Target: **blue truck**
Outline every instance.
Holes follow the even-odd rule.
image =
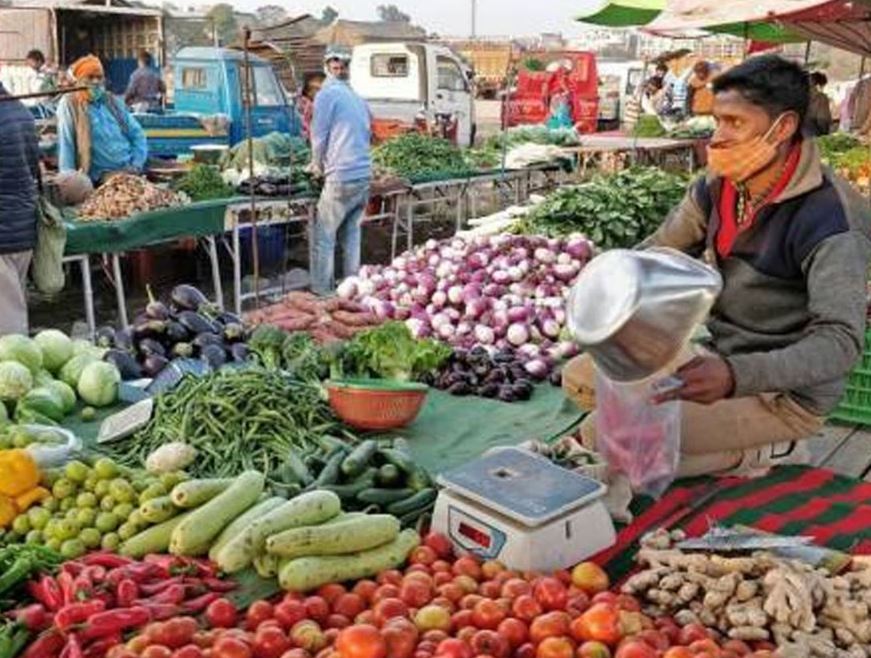
[[[247,137],[245,86],[245,59],[242,51],[213,47],[185,47],[171,61],[173,84],[173,103],[163,112],[134,115],[146,132],[150,155],[170,158],[189,153],[192,146],[209,144],[233,146]],[[261,137],[274,131],[295,136],[301,134],[301,122],[292,101],[269,62],[255,55],[248,55],[251,74],[251,121],[253,137]]]

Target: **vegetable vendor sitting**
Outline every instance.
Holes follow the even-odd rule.
[[[713,80],[713,113],[717,126],[708,149],[708,173],[691,184],[684,200],[640,247],[670,247],[704,260],[721,272],[724,287],[707,321],[711,339],[703,348],[690,349],[675,371],[680,384],[652,401],[681,400],[681,476],[715,473],[757,474],[775,465],[808,461],[804,440],[818,431],[843,394],[849,373],[863,353],[866,321],[866,286],[871,248],[871,218],[867,203],[851,185],[822,165],[816,142],[800,134],[811,97],[807,75],[799,66],[779,56],[755,56]],[[588,408],[595,393],[592,360],[579,356],[562,371],[566,394]],[[596,446],[595,412],[582,422],[581,433],[587,448]]]
[[[59,171],[80,171],[88,175],[92,182],[98,184],[111,174],[119,172],[138,173],[142,171],[147,159],[147,146],[145,134],[138,122],[131,115],[122,101],[106,90],[104,82],[104,69],[97,56],[89,55],[79,59],[69,69],[77,86],[86,86],[86,90],[67,94],[61,101],[58,109]]]

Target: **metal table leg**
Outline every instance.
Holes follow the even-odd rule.
[[[234,310],[237,315],[241,315],[242,301],[241,262],[239,227],[237,223],[234,223],[232,234],[232,248],[231,252],[233,260],[233,275],[234,297]]]
[[[224,308],[224,302],[222,286],[216,242],[214,236],[207,236],[205,239],[207,243],[212,272],[213,284],[215,295],[217,305],[222,309]]]
[[[120,263],[120,258],[118,253],[113,253],[111,256],[114,282],[116,289],[116,298],[119,317],[122,329],[127,329],[129,325],[126,305],[126,301]]]
[[[406,226],[407,236],[407,251],[411,251],[413,246],[413,232],[414,210],[414,203],[413,201],[408,205],[407,212],[407,222]]]
[[[96,329],[95,318],[94,301],[89,258],[86,254],[77,258],[81,271],[83,287],[85,315],[86,315],[86,322],[91,339],[95,338]]]

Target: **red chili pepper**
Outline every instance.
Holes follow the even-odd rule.
[[[103,589],[100,589],[94,593],[92,600],[99,600],[104,602],[106,609],[111,609],[118,606],[115,604],[117,603],[115,595],[111,592]]]
[[[85,571],[84,571],[75,577],[73,584],[75,601],[84,601],[89,599],[93,596],[94,590],[94,586],[89,574]]]
[[[200,612],[206,608],[209,604],[223,596],[222,592],[209,592],[197,598],[186,601],[182,604],[183,611],[190,613],[195,613]]]
[[[56,658],[65,645],[65,641],[63,635],[55,629],[51,629],[40,634],[28,647],[23,654],[21,658]]]
[[[47,575],[42,577],[39,581],[29,581],[27,587],[30,595],[44,605],[46,609],[53,612],[58,610],[63,604],[63,595],[57,581],[52,577]]]
[[[153,603],[165,603],[178,604],[185,600],[185,586],[181,584],[174,584],[158,593],[148,598],[147,601]]]
[[[60,658],[83,658],[83,655],[81,646],[77,636],[75,633],[69,633],[66,644],[60,654]]]
[[[125,607],[92,615],[87,621],[87,626],[85,632],[91,638],[122,632],[126,630],[143,626],[149,623],[152,618],[151,612],[146,607]]]
[[[74,577],[81,573],[84,569],[84,565],[76,560],[65,562],[60,569],[64,572],[69,574]]]
[[[105,610],[106,604],[100,598],[85,602],[68,604],[58,611],[54,618],[54,623],[57,628],[62,631],[66,631],[73,626],[85,622],[92,616]]]
[[[32,632],[40,631],[49,626],[49,619],[44,606],[37,603],[16,610],[11,613],[15,620],[23,625]]]
[[[63,571],[57,575],[57,582],[60,588],[62,595],[62,601],[64,605],[73,603],[75,599],[74,594],[74,577],[65,571]]]
[[[145,582],[156,579],[162,579],[170,577],[169,571],[157,565],[147,562],[130,564],[123,568],[124,575],[139,584]]]
[[[212,591],[221,592],[228,592],[233,590],[237,587],[236,583],[230,580],[224,580],[214,577],[207,577],[201,582]]]
[[[186,579],[180,576],[178,576],[168,579],[159,581],[155,583],[150,583],[140,584],[139,587],[140,592],[145,596],[152,596],[164,590],[173,585],[183,583]]]
[[[182,607],[174,604],[162,604],[156,603],[144,602],[139,606],[144,608],[150,613],[152,621],[161,621],[179,616],[185,612]]]
[[[87,576],[92,583],[101,583],[105,578],[107,574],[107,570],[105,567],[98,565],[92,565],[84,568],[83,575]]]
[[[115,592],[118,606],[125,608],[130,606],[139,596],[139,588],[133,580],[129,579],[124,579],[118,583]]]
[[[98,639],[86,646],[83,655],[84,658],[104,658],[111,648],[118,645],[122,643],[122,637],[120,633],[115,633]]]
[[[87,566],[100,566],[109,569],[114,569],[135,563],[131,559],[116,554],[105,552],[88,553],[79,560]]]

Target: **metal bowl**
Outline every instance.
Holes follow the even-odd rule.
[[[606,252],[592,260],[584,269],[570,292],[567,316],[568,326],[578,344],[589,353],[600,370],[614,382],[631,382],[646,379],[671,364],[691,338],[698,324],[704,320],[722,288],[722,278],[716,270],[678,251],[658,248],[645,251],[615,250]]]
[[[214,165],[219,163],[224,154],[228,152],[230,148],[226,145],[214,144],[202,144],[189,147],[193,154],[194,161],[198,163]]]

